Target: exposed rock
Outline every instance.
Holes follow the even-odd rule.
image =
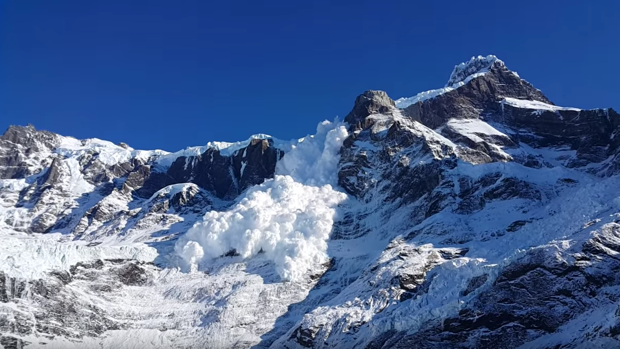
[[[612,109],[580,110],[554,106],[544,95],[493,57],[478,57],[455,68],[444,92],[400,110],[384,91],[368,91],[357,97],[352,111],[346,116],[350,133],[340,150],[337,184],[351,196],[339,206],[327,250],[331,262],[309,267],[301,281],[280,282],[265,249],[248,258],[238,249],[228,247],[195,267],[196,273],[177,269],[174,241],[209,211],[226,210],[243,191],[274,176],[277,161],[284,155],[270,139],[255,138],[233,151],[210,146],[199,155],[177,157],[172,163],[158,163],[159,152],[137,154],[126,144],[87,147],[89,141],[77,141],[29,127],[11,127],[0,139],[0,184],[1,229],[30,233],[58,232],[48,242],[63,246],[59,240],[84,240],[75,245],[96,257],[65,267],[70,253],[58,248],[63,267],[38,278],[19,278],[0,272],[0,304],[8,303],[0,320],[0,345],[7,347],[37,346],[21,338],[41,338],[40,345],[59,337],[78,343],[86,338],[98,341],[114,330],[155,330],[160,341],[180,347],[194,347],[199,340],[223,339],[222,331],[235,332],[227,347],[286,348],[516,348],[527,343],[556,348],[619,347],[620,337],[620,261],[620,214],[615,190],[620,169],[620,116]],[[152,264],[123,259],[102,259],[110,240],[117,244],[148,244],[156,256]],[[0,257],[10,267],[20,256]],[[194,339],[196,325],[208,336]],[[248,237],[256,233],[250,225],[245,232]],[[69,149],[58,149],[60,143],[70,144]],[[581,330],[578,337],[566,331]],[[234,220],[214,224],[234,224]]]
[[[496,110],[498,103],[505,97],[538,101],[552,104],[541,92],[509,70],[505,66],[502,61],[495,61],[489,69],[489,73],[476,77],[461,87],[431,99],[419,102],[406,108],[404,112],[412,118],[433,129],[445,124],[450,118],[465,119],[476,119],[492,110]]]
[[[27,178],[24,186],[16,194],[9,188],[0,187],[0,195],[17,207],[30,207],[25,216],[11,214],[1,222],[18,231],[41,233],[60,231],[86,236],[103,226],[116,227],[112,233],[132,220],[146,219],[152,222],[171,222],[179,218],[152,217],[147,214],[134,218],[135,214],[123,206],[143,201],[169,185],[184,183],[195,183],[206,191],[194,189],[190,192],[184,192],[149,206],[149,212],[164,215],[172,207],[178,215],[203,212],[213,201],[207,197],[211,195],[227,200],[232,200],[250,186],[262,183],[265,179],[273,177],[277,161],[283,156],[283,152],[273,146],[273,141],[269,139],[253,139],[243,148],[231,155],[221,155],[218,149],[209,148],[201,155],[189,158],[179,157],[168,169],[157,165],[157,154],[146,157],[131,157],[126,161],[101,160],[101,152],[126,152],[130,155],[133,150],[125,144],[118,146],[103,144],[96,140],[93,147],[89,148],[90,140],[81,141],[83,147],[73,159],[78,163],[68,162],[67,157],[75,152],[72,147],[80,147],[80,141],[63,137],[47,131],[39,131],[30,125],[26,127],[11,126],[0,139],[0,179]],[[69,150],[57,150],[63,141],[71,146]]]
[[[358,128],[369,126],[364,122],[367,116],[378,113],[381,114],[388,113],[393,108],[395,108],[395,103],[384,91],[370,90],[358,96],[355,101],[353,108],[345,118],[344,121],[353,127]]]
[[[276,162],[283,156],[283,152],[272,146],[272,141],[267,139],[253,139],[247,147],[240,150],[231,156],[224,156],[216,149],[209,149],[204,153],[195,157],[179,157],[168,169],[167,174],[171,179],[171,183],[184,183],[189,182],[197,184],[202,188],[213,193],[218,197],[224,199],[232,199],[250,186],[262,183],[265,179],[274,177]]]

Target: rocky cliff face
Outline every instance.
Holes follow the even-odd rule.
[[[246,147],[229,156],[222,156],[218,150],[209,149],[199,156],[179,157],[166,172],[174,183],[192,182],[213,193],[218,197],[224,199],[233,199],[248,187],[262,183],[267,178],[272,178],[274,174],[277,160],[281,158],[284,153],[280,150],[273,147],[273,141],[266,139],[252,139]]]
[[[307,147],[303,141],[291,147],[279,146],[269,137],[257,137],[233,146],[216,145],[170,154],[159,151],[143,152],[97,140],[80,141],[29,127],[11,127],[0,139],[0,228],[6,241],[0,266],[0,345],[7,347],[117,347],[121,343],[142,347],[277,348],[550,348],[614,347],[620,346],[618,255],[620,248],[620,115],[611,108],[586,110],[556,106],[544,95],[494,56],[478,57],[455,67],[446,87],[395,101],[382,91],[368,91],[358,96],[345,120],[348,133],[335,157],[326,151],[307,151],[315,157],[296,157],[285,165],[288,150]],[[327,223],[311,220],[319,208],[315,202],[291,212],[285,211],[296,198],[285,193],[295,177],[284,170],[306,160],[306,172],[335,168],[334,183],[306,181],[298,185],[335,188],[349,197],[338,206],[329,241],[321,242],[301,229],[292,240],[326,247],[329,262],[310,263],[301,278],[284,282],[276,273],[270,250],[245,258],[234,250],[179,271],[179,255],[187,257],[187,249],[210,245],[243,223],[244,234],[236,235],[252,243],[263,233],[276,245],[277,231]],[[174,245],[196,223],[204,219],[209,230],[193,244]],[[290,264],[303,252],[291,249],[280,252]],[[20,257],[37,262],[44,256],[48,264],[28,269]],[[289,180],[271,186],[270,178],[289,175]],[[312,167],[320,161],[329,161],[334,167]]]
[[[179,184],[195,184],[190,192],[183,190],[184,200],[170,199],[166,206],[175,207],[190,204],[190,200],[198,194],[205,199],[191,201],[192,209],[198,211],[208,209],[209,197],[229,201],[250,186],[262,183],[265,179],[273,177],[277,160],[282,157],[283,152],[273,146],[273,141],[269,139],[252,139],[231,154],[222,154],[217,148],[207,147],[202,153],[194,155],[174,155],[159,151],[151,152],[139,152],[99,140],[77,140],[45,131],[36,130],[33,126],[11,126],[0,138],[0,179],[20,179],[19,190],[12,188],[0,188],[6,207],[12,207],[11,211],[23,213],[6,215],[0,225],[19,231],[41,233],[60,230],[80,235],[91,227],[105,225],[121,214],[127,220],[135,217],[130,210],[122,207],[139,206],[163,189]],[[158,164],[164,159],[172,163],[168,167]]]
[[[593,324],[578,335],[569,335],[562,331],[575,325],[576,319],[595,308],[616,307],[614,297],[608,298],[601,283],[619,284],[612,275],[601,277],[600,273],[613,263],[614,247],[600,245],[615,240],[617,218],[595,218],[590,208],[577,208],[576,198],[586,199],[583,206],[596,205],[580,186],[590,186],[592,175],[599,177],[595,182],[616,183],[618,149],[616,137],[620,115],[612,109],[581,110],[554,106],[540,91],[507,69],[502,61],[494,60],[483,75],[474,70],[465,84],[401,108],[382,91],[368,91],[358,97],[346,119],[353,131],[340,150],[339,185],[367,206],[349,211],[335,228],[332,238],[357,241],[370,234],[390,234],[394,228],[402,233],[349,287],[358,290],[347,299],[364,299],[373,303],[354,303],[314,311],[304,317],[289,339],[278,343],[292,347],[324,347],[326,343],[355,342],[368,348],[467,348],[566,347],[577,348],[595,342],[618,345],[614,330],[619,318],[610,319],[609,325],[598,327]],[[439,249],[402,251],[422,243],[459,248],[448,253]],[[504,254],[506,244],[525,247],[525,254],[509,257]],[[470,264],[456,276],[447,265]],[[497,260],[502,266],[473,267]],[[553,240],[580,234],[569,243]],[[438,315],[452,307],[456,308],[449,317]],[[577,223],[574,218],[578,211],[587,220]],[[613,203],[608,212],[616,212],[620,209]],[[562,204],[564,194],[575,196]],[[590,253],[592,244],[597,246],[594,258]],[[451,87],[461,81],[451,76]]]

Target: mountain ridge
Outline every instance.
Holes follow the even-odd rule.
[[[11,127],[0,139],[0,233],[4,241],[0,261],[0,343],[3,347],[89,347],[330,348],[526,348],[602,346],[618,345],[617,289],[620,280],[616,277],[620,213],[620,116],[613,108],[586,110],[558,107],[494,56],[479,56],[455,67],[445,88],[394,101],[385,92],[369,90],[358,96],[343,122],[320,122],[315,135],[287,143],[262,135],[242,142],[191,148],[183,152],[141,151],[95,139],[80,141],[29,127]]]

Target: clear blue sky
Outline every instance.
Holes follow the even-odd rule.
[[[393,99],[444,86],[454,65],[475,55],[497,54],[512,69],[546,93],[555,104],[587,108],[612,106],[620,110],[620,1],[541,1],[240,1],[194,1],[0,0],[0,126],[33,123],[35,127],[81,138],[95,137],[125,142],[138,149],[158,148],[172,151],[213,140],[242,140],[254,133],[268,133],[285,140],[312,133],[318,121],[346,115],[356,96],[367,89],[384,89]]]

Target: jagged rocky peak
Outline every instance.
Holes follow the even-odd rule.
[[[553,104],[542,92],[536,89],[528,82],[524,80],[515,72],[508,69],[503,61],[499,59],[494,55],[482,56],[472,57],[469,61],[461,63],[455,66],[444,89],[449,89],[447,92],[458,89],[463,86],[468,86],[464,89],[473,89],[482,97],[508,97],[538,101],[549,104]]]
[[[482,56],[472,57],[468,62],[464,62],[456,65],[445,87],[449,87],[462,82],[466,82],[467,79],[477,75],[489,72],[494,65],[496,65],[500,68],[505,68],[504,62],[500,60],[494,55],[490,55],[486,56]]]
[[[37,158],[36,155],[42,152],[48,152],[59,144],[58,135],[50,132],[37,130],[31,125],[27,126],[10,126],[0,138],[0,179],[22,178],[33,174],[48,166],[51,161],[47,161]]]
[[[504,63],[494,55],[473,57],[468,61],[455,66],[445,87],[439,89],[422,92],[413,97],[403,98],[394,101],[383,91],[369,90],[358,96],[351,111],[344,119],[354,128],[359,129],[368,127],[367,116],[374,114],[388,114],[396,108],[403,109],[405,115],[433,129],[440,127],[452,118],[461,119],[477,119],[482,115],[499,110],[501,102],[507,98],[540,102],[553,106],[552,102],[539,90],[526,81],[520,78],[518,74],[508,69]]]
[[[345,117],[345,121],[353,127],[362,126],[367,116],[378,113],[382,114],[388,112],[396,107],[395,102],[388,96],[386,92],[378,90],[367,90],[356,98],[353,108],[349,114]]]
[[[7,141],[27,147],[32,147],[39,148],[43,146],[50,148],[57,146],[58,142],[58,135],[49,131],[37,130],[35,128],[31,123],[26,126],[11,125],[0,138],[0,140]]]
[[[473,57],[470,61],[457,65],[454,69],[446,86],[441,89],[423,92],[413,97],[399,99],[396,104],[400,108],[404,109],[406,115],[434,129],[444,125],[449,119],[478,119],[482,115],[498,112],[501,102],[507,98],[540,102],[550,105],[554,105],[544,94],[514,72],[508,69],[502,61],[491,55],[484,57]]]

